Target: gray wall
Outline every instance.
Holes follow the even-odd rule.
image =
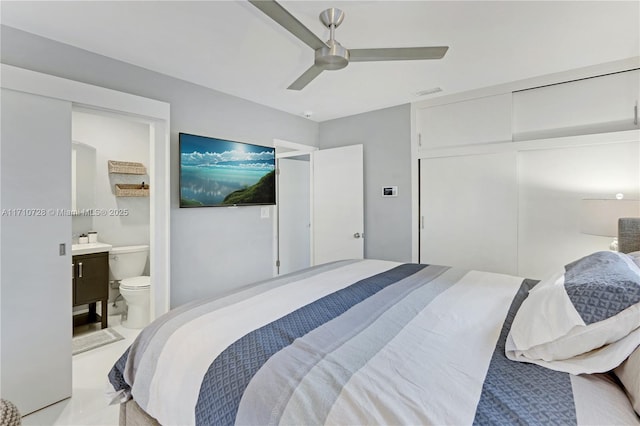
[[[411,178],[410,167],[411,161],[410,104],[398,106],[320,123],[319,147],[322,149],[362,143],[364,147],[365,257],[370,258],[411,262]],[[383,186],[398,186],[398,198],[382,198],[381,193]]]
[[[274,138],[312,145],[317,144],[319,126],[315,122],[138,67],[4,26],[1,30],[0,55],[3,63],[171,103],[171,307],[176,306],[198,297],[219,294],[239,286],[272,276],[273,240],[271,219],[260,219],[260,207],[226,208],[202,208],[182,209],[178,208],[178,131],[261,144],[270,144]]]

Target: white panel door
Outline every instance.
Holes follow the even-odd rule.
[[[312,152],[312,189],[312,225],[313,233],[312,256],[314,265],[342,259],[361,259],[364,255],[363,235],[364,231],[363,168],[363,145],[353,145],[344,147],[316,151]]]
[[[1,164],[1,248],[0,252],[1,274],[1,385],[2,397],[15,403],[23,415],[39,409],[71,396],[72,279],[71,258],[71,217],[58,214],[58,210],[68,210],[71,206],[71,103],[9,90],[2,89],[1,108],[2,125],[0,150]],[[66,255],[59,255],[60,243],[66,244]]]
[[[608,250],[612,238],[589,235],[580,233],[581,200],[587,198],[614,198],[616,193],[623,193],[627,199],[640,199],[640,142],[632,142],[567,148],[528,151],[519,153],[519,177],[520,183],[519,200],[519,275],[541,279],[563,268],[565,264],[595,251]]]
[[[515,274],[517,269],[517,181],[515,153],[499,153],[495,154],[423,159],[420,163],[420,208],[421,220],[420,243],[420,262],[511,274]]]
[[[279,274],[284,274],[302,269],[310,266],[310,210],[311,206],[310,191],[310,159],[308,154],[300,158],[278,158],[278,244]]]

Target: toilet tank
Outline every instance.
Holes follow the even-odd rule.
[[[143,275],[147,260],[149,251],[149,245],[137,245],[135,246],[128,246],[112,247],[109,254],[109,267],[111,280],[119,280]]]

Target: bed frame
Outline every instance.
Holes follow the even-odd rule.
[[[618,230],[619,252],[628,253],[636,251],[640,251],[640,218],[620,218],[618,225]],[[134,400],[130,400],[120,405],[120,416],[119,421],[120,425],[131,426],[160,426],[157,420],[146,413],[139,406]]]

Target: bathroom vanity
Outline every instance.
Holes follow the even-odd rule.
[[[72,268],[73,306],[89,305],[88,312],[73,315],[73,327],[81,325],[100,322],[102,328],[107,328],[107,321],[109,286],[109,265],[108,252],[112,246],[105,244],[98,243],[94,244],[83,244],[73,245],[72,254]],[[101,316],[97,312],[97,303],[101,303]]]

